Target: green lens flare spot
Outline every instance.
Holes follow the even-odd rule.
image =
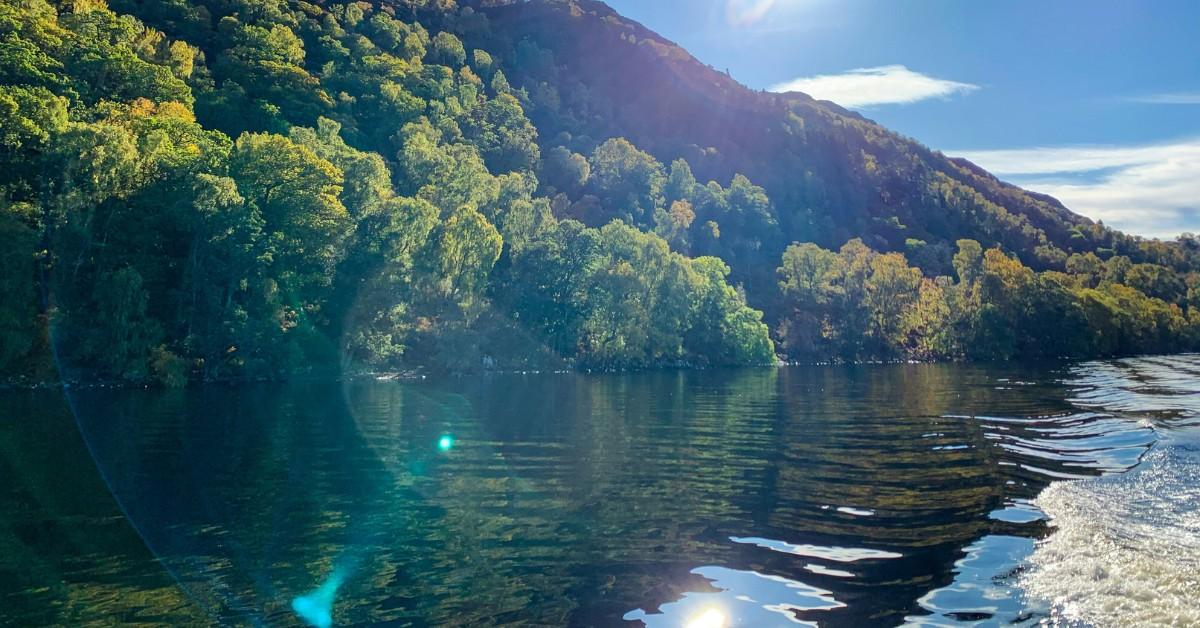
[[[444,452],[448,451],[452,449],[454,445],[454,440],[452,436],[448,435],[442,435],[439,439],[437,443],[438,449]]]

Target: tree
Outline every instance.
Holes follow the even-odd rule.
[[[43,149],[51,136],[61,132],[67,127],[67,100],[42,87],[0,85],[0,151],[5,163],[17,167],[28,168],[22,161],[31,159],[36,151]]]
[[[661,164],[650,155],[639,150],[625,138],[613,138],[599,145],[593,152],[589,160],[591,174],[589,186],[605,205],[618,212],[617,216],[639,225],[645,225],[652,219],[654,210],[663,204],[662,191],[666,178]]]
[[[482,295],[486,280],[502,249],[502,238],[493,225],[482,214],[465,204],[445,219],[434,231],[422,255],[424,267],[428,273],[429,291],[437,298],[451,301],[468,314],[478,305],[477,300]]]
[[[586,314],[582,322],[580,342],[581,358],[588,364],[607,368],[648,365],[682,359],[684,355],[683,337],[692,314],[687,269],[680,256],[671,253],[665,241],[615,220],[599,230],[597,256],[582,293],[586,301]]]
[[[466,52],[461,40],[451,33],[443,31],[436,34],[432,39],[432,44],[428,54],[431,61],[453,67],[463,66],[466,62]]]
[[[960,352],[951,324],[951,309],[947,294],[951,286],[949,277],[940,277],[936,279],[921,279],[916,300],[911,307],[907,308],[901,320],[901,330],[904,346],[910,356],[923,360],[938,359],[958,356]]]
[[[1081,276],[1089,287],[1094,287],[1105,276],[1105,262],[1090,251],[1083,254],[1073,254],[1066,260],[1066,269],[1068,273]]]
[[[340,246],[349,232],[350,215],[339,199],[342,191],[343,174],[336,166],[318,156],[310,149],[281,136],[268,134],[245,134],[237,140],[229,168],[241,194],[261,212],[266,236],[272,243],[273,265],[286,296],[295,300],[298,307],[313,307],[331,283],[334,269],[343,252]]]
[[[664,187],[664,194],[666,202],[685,201],[694,202],[698,184],[687,161],[683,159],[677,159],[671,163],[670,172]]]
[[[688,353],[708,363],[726,365],[769,364],[775,361],[774,349],[767,326],[762,321],[762,314],[746,305],[745,295],[728,284],[729,267],[716,257],[701,257],[691,261],[691,266],[697,276],[695,319],[684,342]]]
[[[534,169],[540,157],[537,141],[537,131],[527,118],[518,100],[509,94],[501,94],[472,109],[464,124],[464,134],[479,150],[490,171],[501,173]]]
[[[823,279],[822,290],[829,304],[829,319],[838,323],[826,326],[826,335],[833,342],[836,352],[848,359],[859,359],[870,329],[872,316],[866,306],[868,302],[867,285],[871,272],[872,261],[877,254],[858,239],[851,239],[840,249],[834,263]]]
[[[395,196],[391,181],[391,174],[384,160],[377,154],[357,150],[347,145],[340,135],[341,124],[327,118],[318,118],[316,129],[293,127],[288,135],[290,140],[313,151],[320,158],[328,161],[342,171],[344,184],[339,198],[354,220],[359,221],[382,210],[386,202]]]
[[[953,258],[953,264],[959,283],[968,286],[976,286],[982,274],[983,250],[979,243],[973,240],[962,239],[957,241],[958,251]]]
[[[308,125],[313,124],[320,115],[333,107],[333,100],[320,86],[320,81],[304,67],[305,55],[303,41],[286,26],[275,24],[269,28],[248,24],[237,24],[233,28],[231,44],[219,58],[214,68],[217,77],[225,83],[227,97],[234,102],[247,101],[238,107],[249,108],[254,101],[263,101],[277,107],[282,116],[291,122]],[[226,130],[233,133],[243,129],[236,120],[229,120],[232,124]],[[229,107],[232,103],[219,106]]]
[[[918,302],[923,279],[919,270],[908,265],[903,255],[896,252],[875,256],[871,261],[871,270],[865,286],[866,296],[866,306],[871,312],[870,333],[878,348],[874,351],[878,355],[896,356],[901,354],[907,342],[903,321]]]
[[[163,41],[163,34],[148,28],[135,20],[120,17],[106,10],[66,12],[59,20],[71,31],[70,45],[66,46],[62,59],[64,69],[71,77],[73,86],[87,103],[94,104],[102,100],[125,101],[144,98],[157,102],[175,101],[189,104],[193,103],[193,95],[187,84],[176,75],[168,64],[155,62],[156,47],[148,44],[152,41]]]
[[[425,200],[406,198],[393,198],[386,201],[382,210],[361,222],[348,258],[339,270],[342,286],[354,286],[342,300],[347,302],[338,308],[347,312],[342,334],[344,355],[353,363],[379,367],[396,364],[405,353],[415,324],[412,303],[415,299],[413,269],[416,255],[421,251],[437,222],[438,210]]]
[[[598,230],[588,228],[578,222],[568,220],[557,223],[544,236],[513,254],[492,288],[492,298],[503,304],[504,308],[544,340],[552,350],[565,357],[576,357],[579,351],[583,322],[587,315],[586,280],[599,265],[598,250],[601,245]]]
[[[1148,296],[1160,299],[1169,303],[1182,303],[1187,295],[1187,287],[1182,279],[1170,270],[1162,266],[1154,264],[1133,264],[1124,274],[1124,283]]]
[[[1200,243],[1191,235],[1169,242],[1135,238],[1071,216],[1053,202],[997,183],[970,166],[921,149],[866,122],[806,101],[725,103],[746,116],[726,141],[689,134],[715,121],[701,107],[674,121],[644,105],[677,97],[659,85],[627,107],[575,76],[576,63],[523,37],[514,43],[479,11],[447,0],[341,4],[239,0],[112,3],[21,0],[0,6],[0,371],[19,375],[45,362],[49,330],[64,362],[107,378],[165,381],[283,376],[320,368],[477,367],[485,354],[512,365],[558,358],[587,367],[767,363],[774,357],[768,319],[786,356],[817,360],[1034,358],[1183,350],[1200,347]],[[648,152],[608,133],[620,110],[650,117],[633,125]],[[652,154],[688,155],[706,177],[723,172],[729,184],[699,181],[685,158],[664,167]],[[749,146],[769,147],[770,163],[747,158]],[[846,244],[835,252],[790,240]]]
[[[87,365],[96,365],[103,376],[137,380],[145,379],[149,373],[148,357],[152,348],[158,344],[161,332],[156,322],[147,317],[148,295],[138,272],[131,268],[124,268],[101,276],[93,291],[93,298],[96,305],[87,333],[77,331],[69,332],[71,336],[80,335],[83,341],[74,358]]]
[[[832,269],[837,255],[812,243],[793,243],[784,252],[781,265],[777,272],[780,277],[779,288],[791,307],[798,311],[814,312],[825,301],[822,293],[826,274]]]
[[[655,211],[655,233],[668,242],[674,250],[685,252],[690,250],[689,230],[695,218],[695,213],[690,203],[684,200],[677,200],[672,202],[669,211],[659,209]]]
[[[408,181],[408,189],[414,191],[415,195],[431,202],[446,214],[466,204],[477,209],[488,206],[496,200],[499,194],[499,182],[491,174],[475,149],[466,143],[442,144],[439,133],[426,118],[419,122],[406,125],[401,133],[405,136],[403,147],[398,156],[400,164]]]
[[[485,81],[490,80],[496,69],[493,58],[487,51],[480,49],[474,49],[471,54],[471,66],[478,75]]]
[[[590,165],[586,158],[560,145],[546,152],[544,159],[541,172],[545,184],[556,190],[572,196],[577,196],[588,182],[590,175]]]

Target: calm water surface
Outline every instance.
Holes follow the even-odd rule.
[[[299,625],[298,610],[319,623],[349,624],[436,625],[860,626],[871,625],[1200,624],[1200,452],[1200,358],[1184,356],[1050,367],[909,365],[586,375],[510,375],[440,381],[328,383],[195,388],[184,391],[111,390],[7,391],[0,398],[0,624]]]

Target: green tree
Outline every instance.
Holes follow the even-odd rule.
[[[655,211],[655,227],[654,232],[668,242],[674,250],[687,253],[690,249],[690,243],[689,230],[695,219],[695,213],[690,203],[684,200],[675,200],[668,210],[659,209]]]
[[[1124,274],[1124,283],[1148,296],[1160,299],[1169,303],[1182,303],[1187,295],[1187,287],[1182,278],[1167,268],[1154,264],[1133,264]]]
[[[902,354],[908,340],[903,322],[919,301],[922,278],[920,270],[909,266],[904,256],[898,253],[889,253],[876,256],[871,261],[871,270],[865,286],[866,296],[865,304],[871,315],[869,333],[877,345],[876,354],[892,357]]]
[[[828,300],[824,292],[826,277],[836,262],[836,254],[811,243],[794,243],[785,250],[778,270],[779,287],[787,314],[781,323],[778,335],[786,352],[794,356],[806,355],[815,356],[824,351],[824,324]]]
[[[537,142],[537,131],[527,118],[518,100],[509,94],[500,95],[472,109],[463,126],[464,135],[478,148],[488,167],[491,171],[500,173],[533,169],[540,158]]]
[[[961,352],[951,326],[951,309],[948,293],[952,286],[949,277],[940,277],[936,279],[921,279],[916,300],[911,307],[906,309],[901,321],[901,331],[904,336],[904,344],[910,356],[922,360],[939,359],[957,357]]]
[[[444,213],[450,213],[465,204],[477,209],[488,206],[497,200],[500,190],[500,183],[490,173],[474,147],[463,143],[443,144],[439,133],[427,119],[406,125],[402,132],[405,137],[403,147],[398,155],[400,164],[408,182],[408,188],[420,197],[431,202]]]
[[[89,330],[85,333],[73,329],[69,336],[80,335],[83,341],[74,357],[86,365],[95,365],[102,376],[139,380],[145,379],[149,374],[148,359],[151,349],[159,343],[161,331],[156,322],[147,315],[149,296],[137,271],[130,267],[101,275],[93,290],[95,309],[88,321]]]
[[[617,212],[617,216],[639,225],[646,225],[653,218],[654,210],[662,206],[663,201],[662,192],[666,177],[661,164],[650,155],[637,149],[634,145],[624,138],[613,138],[599,145],[589,158],[590,170],[589,186],[604,204]]]
[[[545,184],[560,192],[573,196],[579,195],[590,178],[590,165],[586,158],[560,145],[546,152],[541,171]]]
[[[503,241],[498,231],[483,215],[469,206],[464,205],[450,215],[435,228],[422,255],[424,266],[428,273],[429,291],[435,298],[452,302],[469,314],[477,308],[488,276],[501,253]]]
[[[436,34],[432,39],[429,55],[431,61],[453,67],[460,67],[466,63],[466,52],[461,40],[451,33],[443,31]]]
[[[747,306],[744,294],[727,283],[730,268],[717,258],[701,257],[691,261],[691,266],[697,275],[695,319],[684,342],[689,354],[708,363],[726,365],[769,364],[775,361],[774,347],[766,324],[762,322],[762,313]]]
[[[237,140],[229,168],[241,194],[261,212],[265,233],[273,248],[273,263],[286,297],[297,300],[296,306],[312,310],[331,283],[334,269],[343,254],[341,245],[348,234],[350,215],[339,199],[342,191],[343,174],[336,166],[318,156],[310,149],[281,136],[268,134],[245,134]]]
[[[825,334],[832,342],[837,353],[848,359],[857,359],[861,357],[870,328],[872,317],[867,305],[868,301],[867,283],[872,271],[872,263],[877,254],[857,238],[847,242],[839,251],[834,263],[823,279],[822,288],[829,305],[828,318],[838,323],[826,326]]]

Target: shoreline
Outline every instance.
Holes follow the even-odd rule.
[[[1184,352],[1164,354],[1139,354],[1083,357],[1061,357],[1048,360],[1008,360],[984,361],[961,358],[940,360],[897,359],[893,360],[778,360],[772,364],[722,365],[704,365],[676,362],[636,367],[592,368],[531,367],[527,368],[489,368],[461,371],[440,371],[422,367],[391,371],[331,372],[313,371],[277,377],[227,378],[211,380],[188,380],[184,385],[173,387],[152,381],[132,381],[107,379],[86,383],[76,377],[65,382],[60,379],[33,381],[24,376],[0,379],[0,391],[13,390],[33,390],[53,388],[83,388],[145,389],[188,388],[217,385],[282,384],[310,381],[419,381],[431,378],[459,378],[498,375],[563,375],[568,374],[597,375],[648,372],[761,368],[860,366],[958,364],[962,365],[985,364],[991,365],[1006,364],[1010,365],[1060,363],[1080,363],[1098,360],[1115,360],[1144,357],[1192,355],[1196,352]]]

